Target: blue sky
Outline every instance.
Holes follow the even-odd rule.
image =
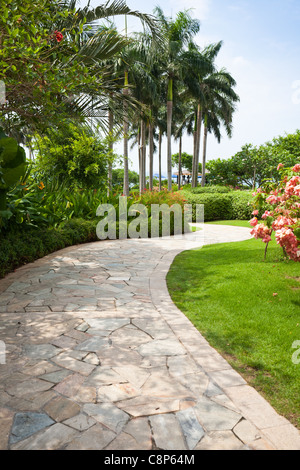
[[[217,158],[228,158],[235,154],[245,143],[262,144],[277,136],[295,132],[300,126],[300,0],[159,0],[149,0],[145,1],[127,0],[127,4],[131,9],[150,14],[158,4],[167,16],[175,16],[177,12],[186,9],[192,9],[194,17],[201,21],[201,29],[196,41],[201,47],[222,40],[223,46],[216,63],[220,67],[225,67],[233,76],[237,82],[236,92],[240,95],[240,102],[234,118],[234,129],[232,138],[228,139],[223,131],[220,145],[216,142],[213,136],[209,136],[207,155],[209,160]],[[182,150],[192,153],[192,142],[190,138],[185,137]],[[129,30],[141,29],[138,20],[128,18]],[[137,169],[136,149],[132,149],[130,156],[133,169]],[[91,5],[96,6],[104,2],[100,0],[92,0]],[[118,28],[122,31],[124,20],[117,20]],[[177,144],[173,143],[172,151],[177,152]],[[155,162],[154,171],[158,170]],[[116,150],[122,152],[121,147]]]

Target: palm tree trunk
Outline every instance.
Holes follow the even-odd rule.
[[[195,179],[196,161],[196,157],[197,141],[197,113],[195,113],[195,119],[193,135],[193,154],[192,171],[191,186],[194,187],[195,187],[194,183]]]
[[[159,191],[161,191],[162,187],[162,183],[161,185],[162,180],[161,165],[162,147],[162,132],[163,131],[159,130]]]
[[[114,122],[113,115],[111,109],[109,109],[109,131],[110,139],[111,139],[109,143],[109,148],[113,153],[113,139],[112,141],[113,127]],[[108,165],[108,196],[111,195],[112,189],[112,162],[110,161]]]
[[[205,123],[204,132],[203,150],[202,167],[202,177],[201,186],[204,187],[206,183],[205,175],[206,163],[207,142],[208,133],[208,129],[206,124]]]
[[[149,188],[151,192],[153,189],[153,166],[154,150],[153,129],[153,125],[151,122],[149,125]]]
[[[141,120],[141,191],[142,193],[145,189],[146,184],[145,183],[145,138],[145,124],[143,120]]]
[[[141,138],[141,126],[138,131],[137,142],[138,140],[138,153],[139,171],[139,193],[141,196],[142,190],[142,157]]]
[[[167,111],[167,162],[168,184],[168,190],[171,191],[172,189],[172,151],[171,147],[172,131],[172,122],[173,100],[173,82],[172,78],[169,79],[168,88]]]
[[[198,104],[197,115],[197,120],[196,141],[196,153],[195,160],[194,181],[194,187],[197,187],[198,183],[199,162],[200,152],[200,142],[201,134],[202,114],[201,106],[202,105]]]
[[[178,167],[178,190],[182,189],[181,188],[181,177],[182,169],[181,165],[182,155],[182,136],[180,136],[179,139],[179,150]]]
[[[128,131],[129,127],[128,122],[128,104],[125,100],[124,105],[124,119],[123,123],[124,143],[124,149],[123,153],[124,163],[124,176],[123,195],[125,196],[129,196],[129,183],[128,160]],[[125,71],[125,83],[124,81],[125,88],[123,89],[123,93],[125,96],[128,95],[128,71]]]

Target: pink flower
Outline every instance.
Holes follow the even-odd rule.
[[[258,223],[258,221],[256,217],[252,218],[249,222],[249,224],[253,227],[255,227]]]
[[[274,195],[270,195],[266,200],[268,202],[273,205],[278,203],[278,197]]]
[[[272,233],[272,229],[269,229],[266,225],[262,224],[258,224],[260,225],[256,225],[252,231],[250,232],[256,239],[269,240],[268,236],[269,237],[270,237]]]
[[[278,293],[273,293],[273,297],[279,296],[278,295]]]
[[[278,171],[282,168],[284,168],[284,165],[281,163],[280,163],[277,168],[277,172]]]
[[[252,215],[256,216],[260,213],[259,212],[258,210],[254,210],[252,214]]]
[[[287,184],[286,183],[285,194],[288,196],[293,196],[295,193],[295,188],[300,185],[300,177],[298,176],[293,176]],[[300,168],[300,165],[299,166]]]
[[[296,172],[300,172],[300,164],[296,164],[292,169],[292,171]]]
[[[268,211],[264,211],[266,212],[262,215],[262,219],[264,220],[267,219],[268,216],[271,216],[271,213]]]

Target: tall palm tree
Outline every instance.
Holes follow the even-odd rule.
[[[202,168],[202,178],[201,185],[205,187],[205,171],[206,161],[207,141],[208,133],[213,132],[219,143],[221,138],[220,128],[223,124],[228,137],[232,137],[232,121],[235,108],[235,104],[240,100],[234,89],[236,83],[232,76],[224,69],[221,69],[208,77],[205,81],[207,86],[204,91],[205,97],[205,102],[203,108],[204,132]]]
[[[239,99],[233,89],[236,83],[229,73],[224,70],[217,71],[215,61],[222,46],[222,41],[208,46],[202,50],[197,46],[191,43],[190,50],[191,56],[197,56],[203,60],[198,60],[198,68],[196,60],[192,61],[193,67],[187,68],[184,77],[184,83],[186,87],[188,96],[194,99],[195,103],[194,153],[193,156],[192,187],[196,187],[198,183],[198,173],[200,153],[200,140],[202,124],[204,120],[204,132],[205,140],[204,144],[205,150],[207,144],[208,120],[215,122],[212,111],[215,110],[215,117],[217,109],[222,109],[224,120],[221,119],[225,125],[229,125],[232,119],[233,109],[229,114],[230,105],[232,106]],[[201,168],[204,175],[205,169],[205,161]],[[203,185],[206,178],[202,178]],[[206,149],[203,154],[206,156]]]
[[[167,88],[167,163],[168,185],[168,189],[172,190],[172,149],[171,145],[172,133],[172,122],[174,82],[182,77],[182,73],[187,61],[186,53],[189,45],[200,29],[200,22],[192,18],[188,10],[177,13],[175,20],[166,17],[160,7],[156,7],[154,11],[161,23],[165,38],[166,39],[162,53],[163,72],[166,76]]]

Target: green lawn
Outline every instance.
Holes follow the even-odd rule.
[[[260,241],[252,239],[242,242],[205,246],[201,249],[184,252],[177,256],[172,265],[167,277],[168,288],[174,302],[187,316],[214,348],[218,350],[238,372],[268,400],[276,410],[300,428],[300,364],[293,364],[292,355],[296,350],[292,348],[293,342],[300,339],[300,263],[283,261],[281,248],[274,241],[270,242],[266,261],[264,261],[264,244]],[[249,226],[248,222],[242,223],[235,221],[236,225]]]

